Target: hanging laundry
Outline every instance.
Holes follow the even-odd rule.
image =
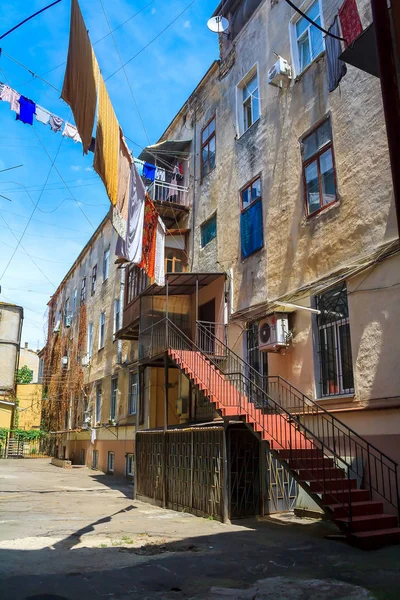
[[[166,178],[166,176],[165,169],[158,167],[156,168],[155,179],[159,181],[165,182]]]
[[[26,124],[33,125],[33,119],[36,109],[36,104],[31,100],[21,95],[19,99],[20,111],[16,116],[16,120],[19,120]]]
[[[143,242],[145,203],[146,192],[141,178],[137,170],[135,163],[131,165],[129,196],[127,229],[125,238],[118,237],[115,254],[119,257],[116,262],[131,262],[138,265],[142,260]]]
[[[64,123],[63,119],[60,118],[55,115],[51,114],[50,117],[49,121],[50,127],[51,128],[53,132],[60,132]]]
[[[20,94],[4,83],[0,95],[0,100],[10,103],[10,109],[18,114],[19,114],[20,108],[19,102]]]
[[[95,148],[96,140],[93,136],[91,142],[91,143],[89,147],[89,151],[93,153],[95,152]]]
[[[166,229],[164,223],[159,215],[158,219],[156,237],[156,243],[155,262],[154,273],[155,283],[160,286],[165,286],[165,239]]]
[[[350,46],[353,42],[363,31],[361,22],[357,6],[356,0],[345,0],[339,10],[339,15],[342,33],[342,37],[346,40],[346,45]]]
[[[61,98],[69,104],[72,110],[77,128],[82,140],[83,152],[87,153],[91,142],[96,110],[99,69],[97,62],[77,0],[72,0],[71,8],[70,32],[67,65],[61,94]]]
[[[118,196],[118,165],[119,143],[119,124],[112,105],[102,76],[100,77],[99,94],[98,117],[96,132],[96,142],[94,160],[94,168],[101,178],[104,184],[111,203],[115,206]]]
[[[154,181],[155,177],[156,169],[155,165],[153,165],[147,162],[145,162],[143,169],[143,176],[148,179],[152,181]]]
[[[340,40],[328,35],[325,38],[326,60],[327,64],[328,84],[329,92],[334,91],[338,86],[341,79],[347,72],[347,67],[345,63],[338,58],[342,52]],[[328,32],[336,36],[340,36],[340,32],[338,18],[335,17],[334,22],[328,30]]]
[[[144,161],[142,161],[136,158],[134,158],[134,161],[137,168],[138,172],[140,176],[143,176],[143,173]]]
[[[82,142],[81,138],[76,127],[73,125],[67,122],[65,122],[65,126],[62,135],[66,137],[70,138],[75,142]]]
[[[142,260],[139,265],[147,274],[151,278],[155,277],[154,276],[156,245],[156,239],[158,219],[158,214],[152,201],[148,195],[146,195],[145,206],[144,220],[142,253]]]
[[[177,185],[178,187],[178,177],[180,177],[180,173],[179,169],[177,165],[175,165],[173,172],[171,175],[170,185],[168,191],[167,200],[171,202],[179,203],[179,191]]]
[[[50,113],[39,105],[36,105],[36,120],[46,125],[49,124],[50,118]]]
[[[115,229],[121,238],[125,239],[127,227],[130,184],[130,177],[132,161],[132,158],[121,129],[120,130],[119,153],[118,184],[118,193],[117,204],[113,209],[112,222]]]

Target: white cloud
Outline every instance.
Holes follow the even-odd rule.
[[[151,13],[153,15],[157,13],[155,12],[157,12],[155,8],[153,6]]]
[[[83,169],[87,172],[89,172],[93,171],[93,167],[85,167],[85,169]]]
[[[186,29],[190,29],[191,28],[191,24],[190,20],[186,20],[184,23],[183,27]]]
[[[71,165],[71,169],[72,171],[76,171],[77,172],[81,170],[81,166],[77,165]]]

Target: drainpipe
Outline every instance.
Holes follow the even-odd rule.
[[[372,13],[375,30],[377,50],[380,74],[380,79],[390,158],[398,229],[400,238],[400,170],[399,166],[400,146],[400,92],[397,77],[395,56],[394,35],[392,31],[388,6],[386,0],[371,0]],[[393,6],[397,0],[392,2]]]

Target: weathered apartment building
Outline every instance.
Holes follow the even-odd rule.
[[[400,350],[395,328],[399,317],[399,246],[379,79],[350,65],[338,88],[329,93],[324,35],[282,0],[227,1],[218,6],[214,14],[228,18],[229,29],[219,36],[220,55],[158,141],[138,157],[181,174],[182,181],[173,194],[165,179],[146,182],[168,229],[165,286],[157,286],[136,266],[126,268],[122,324],[115,337],[128,345],[137,385],[136,407],[141,423],[135,439],[136,493],[162,505],[226,519],[300,507],[324,509],[347,535],[370,544],[397,539],[398,485],[400,379],[395,360]],[[328,29],[336,17],[343,0],[309,0],[300,7],[313,21]],[[287,61],[280,84],[270,86],[267,75],[278,59]],[[372,22],[368,0],[356,0],[363,30]]]

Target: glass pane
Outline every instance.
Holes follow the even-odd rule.
[[[321,124],[316,133],[317,133],[318,143],[318,149],[323,147],[322,146],[324,145],[332,140],[332,136],[330,119],[328,119],[323,123]]]
[[[172,249],[168,249],[170,250],[167,250],[167,257],[168,259],[172,259],[174,255],[174,253]]]
[[[300,67],[300,71],[303,71],[308,64],[310,64],[311,60],[310,54],[309,41],[308,32],[298,42],[298,47]]]
[[[317,0],[306,12],[306,15],[311,19],[314,21],[318,22],[319,20],[319,5]]]
[[[259,107],[258,88],[255,92],[255,94],[252,98],[252,122],[254,123],[259,117]]]
[[[173,261],[171,260],[167,260],[166,263],[166,272],[168,273],[172,273],[173,271]]]
[[[316,133],[314,132],[303,140],[303,156],[304,160],[306,160],[312,156],[317,150],[317,142]]]
[[[243,100],[246,100],[249,96],[253,95],[258,86],[258,78],[259,77],[255,76],[244,86],[243,91]]]
[[[334,173],[333,167],[333,163],[332,150],[330,149],[320,155],[320,168],[322,187],[322,204],[326,205],[336,200],[336,193]]]
[[[215,216],[201,226],[201,243],[202,247],[203,247],[216,237],[217,233],[217,227],[216,216]]]
[[[251,196],[250,194],[251,188],[249,187],[242,191],[242,207],[243,209],[250,205],[251,201]]]
[[[181,273],[183,270],[182,266],[182,262],[178,260],[176,260],[175,263],[175,272],[177,273]]]
[[[252,114],[251,101],[250,99],[245,102],[243,107],[244,113],[244,130],[247,130],[252,124]]]
[[[320,199],[319,188],[318,175],[317,162],[315,161],[306,167],[305,172],[306,183],[307,197],[308,213],[311,214],[320,208]]]
[[[209,147],[209,170],[212,170],[215,166],[215,153],[216,141],[214,136],[210,140],[208,147]]]
[[[299,38],[306,30],[310,25],[310,24],[306,19],[302,18],[300,18],[296,23],[296,37]]]
[[[202,144],[206,139],[207,141],[208,135],[208,128],[209,130],[208,126],[207,128],[203,130],[202,135]]]
[[[324,48],[323,35],[321,31],[314,26],[310,27],[311,53],[312,53],[311,60],[318,56]],[[320,18],[314,20],[320,26]]]
[[[210,123],[208,127],[209,133],[210,136],[215,130],[215,117]]]
[[[253,182],[251,192],[252,190],[252,199],[253,201],[261,197],[261,183],[260,179],[257,179],[257,180]]]
[[[343,391],[352,391],[354,387],[354,383],[352,359],[350,337],[350,325],[347,323],[339,326],[340,353],[340,357],[342,373],[342,377]]]

